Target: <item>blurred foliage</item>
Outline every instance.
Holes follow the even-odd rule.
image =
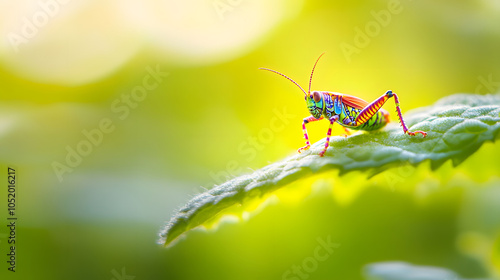
[[[367,280],[431,280],[452,279],[459,280],[460,278],[453,272],[448,270],[435,267],[413,266],[411,264],[395,262],[389,262],[387,263],[378,263],[369,265],[365,269],[365,273],[367,276]]]
[[[396,261],[451,269],[464,278],[494,278],[500,274],[499,146],[489,142],[456,168],[448,162],[430,174],[426,163],[412,169],[401,165],[369,178],[357,171],[341,177],[329,171],[293,183],[275,192],[273,197],[237,225],[221,225],[216,234],[194,231],[188,239],[167,250],[155,244],[160,223],[192,195],[216,184],[285,158],[304,145],[300,122],[308,113],[298,89],[283,79],[256,70],[265,66],[283,72],[305,87],[315,58],[322,52],[328,52],[317,66],[312,88],[356,95],[370,102],[390,89],[399,94],[403,113],[457,92],[490,93],[498,91],[500,78],[500,6],[497,0],[399,1],[398,13],[390,13],[389,23],[376,31],[377,16],[395,1],[289,1],[281,0],[229,1],[221,0],[71,1],[55,6],[55,1],[0,1],[0,142],[0,167],[14,166],[18,171],[18,272],[9,275],[4,260],[0,270],[0,279],[117,279],[113,271],[145,279],[282,279],[286,272],[309,261],[322,237],[341,245],[310,274],[309,279],[363,279],[363,267],[375,262]],[[82,131],[96,131],[104,119],[110,119],[115,129],[108,133],[59,180],[52,163],[67,164],[68,154],[89,139]],[[169,74],[139,102],[129,105],[126,100],[155,68]],[[348,59],[340,46],[344,43],[355,46],[360,30],[365,33],[369,27],[373,36]],[[324,137],[327,127],[317,123],[308,128],[313,143]],[[6,253],[5,227],[0,227],[0,254]],[[0,194],[0,221],[5,221],[5,193]],[[14,33],[20,36],[27,32],[26,42],[16,46],[11,39]],[[113,104],[128,105],[129,115],[114,111]],[[387,184],[386,174],[401,174],[393,184]],[[289,116],[276,124],[276,112]],[[343,130],[336,126],[333,134],[343,134]],[[271,135],[263,133],[277,127]]]

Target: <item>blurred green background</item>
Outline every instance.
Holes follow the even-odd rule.
[[[371,101],[390,89],[399,94],[403,112],[433,103],[441,97],[460,92],[487,94],[497,92],[500,86],[500,2],[495,0],[444,1],[310,1],[292,0],[84,1],[0,1],[0,168],[14,167],[17,171],[17,273],[6,271],[7,227],[0,226],[1,279],[269,279],[363,279],[363,266],[374,262],[397,261],[448,268],[467,278],[492,278],[500,276],[500,181],[498,167],[499,147],[489,143],[456,169],[448,163],[431,175],[429,166],[397,168],[369,179],[357,172],[341,177],[330,173],[297,182],[277,192],[258,212],[237,223],[224,223],[215,231],[195,231],[167,250],[155,244],[159,229],[173,212],[195,194],[235,176],[246,173],[292,154],[304,144],[300,120],[308,115],[301,92],[287,80],[257,68],[266,67],[283,72],[306,88],[313,63],[322,52],[327,52],[316,68],[313,89],[347,93]],[[308,275],[286,274],[313,255],[320,237],[341,245]],[[319,122],[308,128],[312,142],[323,138],[328,124]],[[6,224],[6,190],[0,196],[1,225]],[[388,111],[394,112],[394,104],[386,104]],[[89,146],[88,133],[95,142]],[[337,126],[334,135],[344,132]]]

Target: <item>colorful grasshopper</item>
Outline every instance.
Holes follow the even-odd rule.
[[[399,104],[398,96],[390,90],[370,104],[364,100],[354,96],[334,92],[318,91],[311,92],[311,84],[314,71],[317,63],[324,53],[316,60],[311,73],[309,83],[309,89],[307,93],[300,85],[290,78],[283,74],[271,69],[263,68],[258,69],[270,71],[282,76],[291,81],[304,92],[307,107],[312,116],[303,119],[302,129],[303,128],[306,145],[298,150],[299,153],[309,148],[310,144],[306,128],[307,123],[321,120],[325,118],[330,121],[326,142],[323,150],[318,154],[323,157],[329,145],[333,123],[336,122],[344,127],[347,133],[349,133],[349,129],[370,131],[377,130],[385,126],[389,121],[389,113],[385,110],[381,108],[389,98],[394,97],[397,113],[404,132],[413,136],[419,133],[425,137],[428,133],[421,131],[417,131],[413,132],[409,131],[404,122]]]

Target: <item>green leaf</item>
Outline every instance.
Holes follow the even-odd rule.
[[[313,144],[309,150],[301,154],[295,154],[281,161],[267,166],[248,175],[237,177],[196,196],[176,213],[160,233],[159,243],[166,246],[184,233],[196,227],[216,221],[230,207],[244,204],[247,200],[262,197],[289,183],[316,173],[332,170],[337,170],[342,174],[353,171],[365,171],[371,176],[402,163],[407,162],[415,166],[426,160],[430,161],[433,171],[450,159],[455,167],[472,154],[486,141],[494,141],[500,129],[500,95],[487,95],[457,94],[442,99],[433,105],[413,111],[405,116],[405,120],[410,130],[422,130],[428,133],[427,137],[406,135],[395,122],[376,132],[359,134],[348,137],[332,137],[330,147],[324,157],[317,156],[323,148],[325,139]]]

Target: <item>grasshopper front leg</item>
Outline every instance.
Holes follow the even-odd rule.
[[[304,133],[304,137],[306,141],[306,146],[299,148],[298,151],[300,153],[305,150],[309,149],[310,145],[310,140],[309,142],[308,134],[306,128],[306,124],[310,122],[318,121],[323,119],[324,117],[322,116],[318,119],[317,119],[312,116],[308,117],[303,119],[302,128]]]
[[[324,150],[319,153],[319,156],[322,157],[323,157],[329,145],[330,138],[331,136],[333,123],[339,119],[339,117],[337,114],[329,119],[330,123],[325,144]]]

